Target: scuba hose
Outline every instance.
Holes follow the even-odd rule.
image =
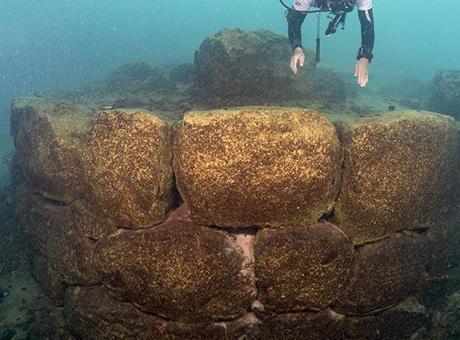
[[[342,31],[345,27],[346,15],[353,10],[356,1],[350,0],[341,0],[329,2],[324,0],[320,2],[319,9],[315,10],[301,11],[287,5],[283,0],[279,0],[283,7],[284,7],[289,11],[295,11],[302,14],[317,13],[317,21],[316,54],[316,62],[319,63],[321,55],[320,52],[320,15],[323,11],[331,14],[327,17],[332,18],[325,32],[325,36],[329,36],[335,33],[340,24]]]
[[[315,57],[316,63],[320,63],[321,59],[321,50],[320,52],[321,46],[320,35],[320,31],[321,21],[320,23],[321,14],[319,13],[317,13],[317,28],[316,47],[316,59]]]

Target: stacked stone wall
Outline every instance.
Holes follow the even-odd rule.
[[[69,328],[78,339],[242,338],[259,339],[401,339],[430,334],[436,304],[456,286],[454,274],[458,264],[459,219],[456,198],[459,140],[453,119],[429,112],[397,112],[376,117],[333,123],[317,111],[271,107],[245,107],[237,109],[189,113],[172,127],[150,112],[135,110],[92,111],[55,102],[26,99],[17,101],[12,109],[12,127],[18,162],[27,190],[20,205],[33,253],[34,275],[57,306],[63,306]]]

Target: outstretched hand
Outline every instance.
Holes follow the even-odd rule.
[[[359,59],[355,66],[355,71],[354,75],[357,79],[358,83],[361,87],[365,87],[367,85],[369,76],[368,73],[368,68],[369,60],[366,58],[362,58],[360,59]]]
[[[304,65],[305,60],[305,56],[303,52],[302,48],[298,47],[296,48],[295,48],[294,52],[291,58],[290,68],[296,75],[297,73],[297,65],[299,64],[300,67],[303,67]]]

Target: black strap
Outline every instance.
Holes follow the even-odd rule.
[[[291,11],[295,11],[303,14],[314,13],[326,12],[330,12],[330,10],[328,9],[323,9],[307,11],[303,11],[297,10],[287,5],[286,4],[283,0],[279,0],[280,3],[286,8]]]

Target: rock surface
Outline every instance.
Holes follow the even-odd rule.
[[[306,227],[288,227],[278,230],[263,230],[258,233],[255,245],[256,267],[256,276],[258,281],[259,299],[264,306],[266,310],[280,312],[291,312],[307,310],[324,309],[335,301],[347,280],[353,254],[353,248],[347,237],[336,227],[331,224],[322,223]]]
[[[85,109],[58,102],[33,99],[16,100],[12,106],[11,129],[15,144],[18,165],[21,169],[25,180],[31,189],[55,200],[69,202],[77,200],[84,196],[87,188],[84,176],[80,173],[84,163],[83,154],[85,147],[85,136],[91,122],[92,113]]]
[[[243,315],[255,297],[255,287],[253,278],[246,271],[243,250],[230,238],[221,232],[182,221],[173,221],[144,232],[121,232],[102,241],[97,245],[94,255],[94,259],[105,282],[113,294],[126,301],[134,303],[143,310],[171,320],[182,321],[199,321],[232,319]]]
[[[65,285],[73,285],[86,286],[100,284],[101,279],[93,264],[93,253],[97,241],[113,233],[115,229],[104,221],[92,215],[81,207],[75,206],[60,206],[48,202],[38,195],[29,195],[23,207],[27,219],[25,229],[25,234],[32,246],[33,267],[36,278],[49,295],[53,297],[53,302],[58,305],[62,305]]]
[[[251,103],[253,105],[289,99],[307,98],[312,96],[314,58],[310,56],[310,51],[307,52],[306,64],[299,71],[302,76],[295,76],[289,68],[289,62],[292,51],[288,39],[265,30],[250,32],[239,30],[222,30],[204,41],[196,52],[194,62],[196,74],[196,90],[202,102],[219,101],[243,104]]]
[[[201,224],[230,227],[300,225],[312,224],[331,211],[337,193],[341,161],[340,147],[334,126],[325,118],[315,111],[275,108],[243,108],[241,109],[188,113],[177,127],[174,149],[175,157],[174,167],[179,191],[190,210],[191,218]]]
[[[335,208],[335,222],[353,239],[353,243],[358,245],[377,240],[400,230],[435,227],[452,207],[455,196],[455,179],[457,175],[458,150],[459,142],[454,122],[450,117],[424,112],[408,112],[390,114],[377,118],[361,119],[354,123],[341,124],[339,131],[345,150],[345,160],[340,195]]]
[[[172,155],[169,134],[169,128],[165,122],[145,111],[133,110],[116,110],[100,112],[91,125],[88,140],[88,160],[83,166],[88,179],[90,194],[88,200],[90,205],[96,209],[100,215],[112,221],[118,226],[131,229],[144,228],[162,222],[173,201],[173,188]]]
[[[139,110],[117,110],[94,112],[86,108],[45,100],[25,99],[16,102],[12,110],[12,132],[14,136],[17,153],[18,163],[29,189],[55,201],[70,203],[83,200],[87,209],[111,221],[117,226],[134,229],[148,227],[162,222],[174,199],[174,192],[171,143],[168,125],[150,112]]]
[[[430,242],[426,237],[417,235],[398,235],[378,242],[360,247],[355,251],[354,263],[350,275],[350,279],[340,299],[338,311],[347,315],[365,315],[375,311],[386,309],[398,304],[416,292],[425,279],[426,275],[426,266],[429,261],[430,253]]]

